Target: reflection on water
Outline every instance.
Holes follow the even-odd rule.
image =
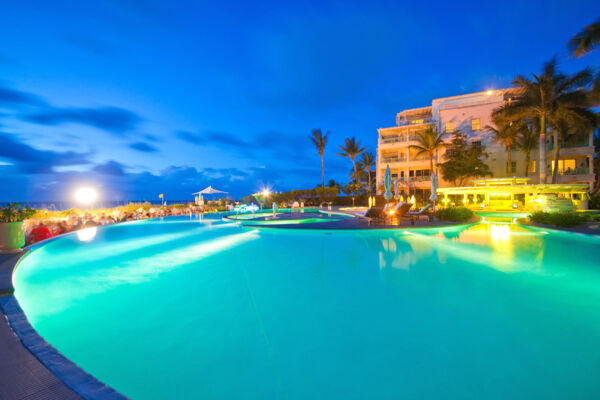
[[[432,259],[442,264],[446,263],[448,257],[482,265],[504,272],[516,272],[526,270],[535,270],[534,266],[539,266],[544,256],[544,245],[543,234],[539,232],[534,232],[514,224],[499,222],[489,222],[472,225],[466,228],[459,227],[405,231],[401,234],[392,234],[387,237],[380,239],[379,260],[379,268],[392,268],[409,270],[411,266],[420,262]]]

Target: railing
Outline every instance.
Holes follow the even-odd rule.
[[[404,160],[398,157],[382,157],[381,162],[384,163],[391,163],[404,161]]]
[[[589,168],[577,168],[573,169],[569,169],[565,171],[561,172],[559,170],[559,175],[585,175],[590,174],[590,172]]]
[[[431,118],[418,118],[418,117],[410,120],[402,119],[398,119],[397,121],[397,125],[400,126],[414,125],[421,124],[431,124],[436,122]]]
[[[406,141],[406,139],[401,137],[392,137],[388,138],[381,138],[380,143],[382,144],[397,143]]]
[[[589,137],[584,140],[580,140],[573,143],[562,142],[560,149],[569,148],[588,147],[589,145]],[[554,143],[552,140],[547,146],[547,150],[553,150],[554,148]]]

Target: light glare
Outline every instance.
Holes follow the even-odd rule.
[[[87,204],[91,203],[95,201],[97,197],[97,192],[93,188],[85,187],[86,188],[81,188],[76,191],[75,195],[75,199],[80,203]]]

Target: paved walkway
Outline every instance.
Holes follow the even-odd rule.
[[[41,400],[50,399],[81,399],[81,397],[71,389],[43,365],[22,343],[10,326],[2,307],[0,309],[0,399],[13,400],[37,399]],[[13,288],[11,279],[13,268],[21,254],[15,255],[0,255],[0,301],[12,297]]]

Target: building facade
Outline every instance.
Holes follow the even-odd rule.
[[[511,149],[511,166],[507,165],[508,153],[505,147],[494,140],[494,134],[485,126],[492,126],[491,113],[510,99],[513,93],[510,88],[443,98],[433,100],[431,106],[401,111],[396,115],[396,126],[378,129],[378,138],[376,179],[378,193],[383,192],[385,168],[389,166],[392,173],[392,181],[398,180],[400,193],[410,193],[427,196],[431,185],[431,175],[429,158],[427,154],[419,155],[409,146],[419,144],[415,141],[417,132],[431,127],[440,132],[446,132],[445,141],[450,142],[454,130],[460,130],[466,135],[469,142],[484,146],[489,156],[486,161],[495,178],[512,177],[523,177],[525,173],[525,154],[516,148]],[[593,160],[594,152],[592,131],[585,140],[565,145],[560,150],[558,166],[558,183],[584,183],[592,186],[594,181]],[[539,172],[537,166],[539,159],[539,150],[531,151],[531,160],[528,171],[532,183],[539,183]],[[547,155],[548,175],[547,182],[551,182],[554,154],[553,137],[550,131],[547,137]],[[441,149],[436,155],[433,165],[444,162],[445,149]],[[437,170],[439,187],[451,187],[453,183],[444,181]]]

